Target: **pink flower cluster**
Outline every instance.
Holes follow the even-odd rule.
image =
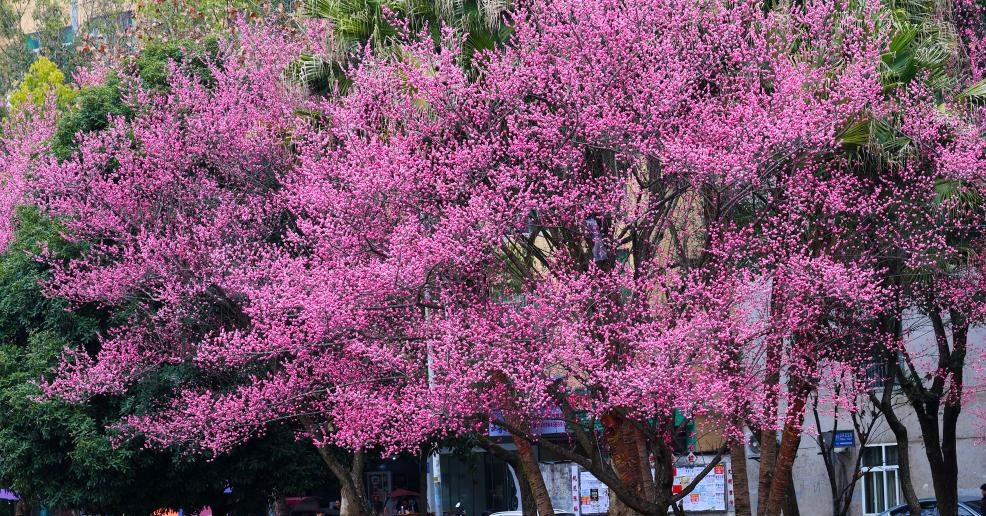
[[[981,262],[963,258],[982,247],[983,206],[965,201],[985,194],[981,107],[940,102],[916,80],[907,88],[885,89],[879,66],[891,36],[878,5],[846,13],[834,1],[812,0],[794,11],[765,13],[755,3],[687,0],[534,1],[514,14],[515,33],[508,48],[477,57],[478,79],[463,73],[455,46],[406,41],[399,51],[365,58],[347,71],[354,84],[344,96],[307,99],[281,76],[298,47],[267,32],[247,31],[212,67],[214,82],[207,86],[175,66],[167,95],[131,86],[137,115],[82,139],[78,153],[62,163],[34,153],[39,136],[6,135],[4,171],[16,187],[2,196],[7,211],[21,192],[64,224],[67,236],[91,244],[84,257],[54,262],[49,294],[133,312],[127,324],[106,335],[98,356],[73,351],[45,389],[68,399],[124,391],[164,367],[189,366],[197,371],[152,413],[135,416],[127,423],[156,443],[188,442],[219,452],[277,422],[308,416],[327,429],[312,439],[352,449],[405,450],[433,437],[481,430],[495,413],[535,419],[561,405],[592,417],[616,411],[643,422],[672,417],[676,410],[718,422],[728,435],[741,435],[739,426],[775,427],[781,398],[803,398],[807,388],[833,393],[831,402],[849,406],[868,384],[864,372],[907,336],[888,332],[881,322],[914,309],[953,309],[974,323],[983,317]],[[871,128],[869,145],[845,143],[846,130],[861,123]],[[884,127],[910,147],[897,152],[875,142]],[[959,195],[942,195],[942,184],[955,184]]]

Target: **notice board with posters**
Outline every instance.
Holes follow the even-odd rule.
[[[683,510],[688,511],[727,511],[727,475],[725,465],[719,464],[710,471],[683,500]],[[693,481],[706,466],[696,466],[694,467],[675,467],[674,474],[673,494],[678,494]]]
[[[583,471],[579,477],[579,510],[580,514],[602,514],[607,512],[609,507],[608,490],[607,486],[590,473]]]

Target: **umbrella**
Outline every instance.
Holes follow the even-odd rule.
[[[4,489],[0,489],[0,500],[6,500],[15,501],[19,499],[13,492]]]
[[[389,498],[414,497],[419,496],[419,493],[405,489],[399,488],[389,494]]]

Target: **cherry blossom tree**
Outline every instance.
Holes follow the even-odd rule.
[[[353,82],[344,94],[310,99],[281,79],[300,47],[273,34],[248,30],[211,63],[206,78],[175,66],[163,91],[128,82],[134,117],[113,119],[106,130],[80,137],[78,152],[63,161],[10,144],[23,166],[5,168],[31,201],[64,223],[67,235],[90,246],[84,257],[57,263],[48,292],[77,302],[133,306],[133,319],[105,336],[97,356],[73,350],[46,385],[47,393],[72,399],[133,388],[151,370],[192,367],[196,372],[149,412],[129,419],[127,428],[160,445],[184,443],[217,453],[281,421],[296,421],[343,484],[345,514],[365,513],[361,468],[367,452],[396,453],[445,436],[484,432],[491,421],[510,430],[521,450],[537,443],[591,471],[617,495],[616,511],[666,515],[689,491],[671,493],[677,414],[700,420],[722,433],[725,442],[706,473],[749,426],[766,436],[758,513],[777,516],[786,497],[807,401],[813,393],[847,409],[872,388],[863,375],[874,361],[894,356],[904,347],[891,322],[919,299],[941,312],[960,305],[970,323],[979,315],[977,262],[963,260],[960,275],[941,267],[982,243],[973,230],[980,208],[956,202],[980,194],[983,153],[977,107],[959,103],[969,79],[936,91],[907,70],[901,27],[883,6],[814,1],[768,9],[753,3],[648,0],[639,2],[554,0],[518,6],[508,47],[475,56],[470,74],[460,68],[461,34],[445,29],[438,49],[430,37],[412,37],[385,55],[366,54],[345,73]],[[571,437],[566,444],[539,438],[538,421],[563,419]],[[898,285],[899,267],[935,270],[934,281]]]

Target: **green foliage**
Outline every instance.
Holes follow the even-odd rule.
[[[134,116],[134,108],[125,102],[119,77],[111,75],[103,85],[84,88],[79,92],[75,109],[67,113],[60,119],[52,141],[52,152],[60,161],[69,158],[77,147],[77,139],[80,135],[105,129],[110,116],[128,118]],[[185,41],[149,44],[134,60],[138,73],[145,86],[163,91],[167,86],[167,76],[170,62],[185,63],[204,84],[212,80],[209,69],[206,65],[206,58],[215,58],[219,49],[218,39],[207,38],[201,44]]]
[[[37,59],[31,66],[17,90],[11,94],[10,103],[13,108],[17,109],[28,103],[40,108],[44,105],[49,95],[54,94],[56,98],[56,107],[62,111],[68,109],[78,93],[75,89],[65,84],[65,76],[52,61],[42,56]]]
[[[36,57],[33,51],[28,48],[28,36],[21,31],[20,21],[25,12],[26,7],[14,1],[0,1],[0,97],[4,98],[16,85],[22,78]]]
[[[437,46],[440,42],[440,31],[442,26],[452,27],[467,35],[463,44],[460,64],[469,71],[476,52],[493,48],[507,40],[512,32],[511,27],[503,21],[503,16],[510,2],[503,0],[305,0],[302,6],[302,15],[312,18],[329,20],[333,24],[336,41],[340,46],[337,56],[322,56],[304,55],[290,68],[289,73],[316,93],[327,93],[334,84],[344,91],[349,82],[338,62],[350,59],[365,45],[369,44],[378,52],[388,52],[400,30],[388,21],[387,11],[408,22],[412,34],[427,28]]]
[[[63,116],[59,121],[52,142],[52,153],[59,159],[66,159],[76,150],[76,140],[79,135],[104,129],[108,124],[108,116],[132,117],[133,113],[132,108],[123,102],[119,81],[117,77],[113,76],[109,78],[105,85],[83,88],[78,95],[76,108]]]
[[[143,449],[139,439],[113,447],[113,434],[105,429],[121,418],[155,402],[153,388],[124,399],[102,396],[80,405],[38,398],[40,391],[35,382],[57,366],[63,349],[83,347],[92,354],[99,349],[98,334],[123,321],[127,309],[108,310],[85,306],[69,311],[65,300],[44,297],[40,283],[47,276],[47,266],[35,257],[46,248],[54,257],[66,257],[86,251],[86,245],[67,242],[60,235],[58,225],[32,208],[21,208],[18,213],[19,224],[12,246],[0,256],[0,458],[0,484],[49,507],[70,507],[101,514],[148,514],[159,507],[224,507],[232,514],[263,514],[273,494],[299,492],[330,482],[311,444],[297,442],[288,428],[274,428],[270,433],[211,461],[179,449],[158,451]],[[171,381],[166,370],[156,380],[164,389]],[[227,485],[233,489],[233,494],[222,494]],[[270,475],[275,470],[284,475]]]
[[[219,40],[214,36],[209,36],[198,42],[194,42],[187,40],[149,44],[137,57],[135,61],[141,78],[145,85],[159,89],[166,88],[169,62],[183,63],[204,83],[209,84],[212,80],[206,61],[216,59],[219,52]]]
[[[136,8],[137,26],[141,32],[141,39],[150,44],[176,40],[201,41],[215,34],[229,33],[231,27],[231,22],[239,15],[268,20],[277,17],[284,17],[285,7],[290,2],[279,0],[270,1],[264,0],[142,0],[137,2]]]
[[[131,450],[113,448],[94,420],[84,408],[54,401],[34,402],[40,391],[34,383],[56,365],[62,349],[71,344],[94,343],[102,322],[100,316],[84,311],[68,312],[65,301],[44,297],[39,283],[47,268],[34,257],[46,247],[57,255],[67,256],[79,251],[79,247],[64,241],[58,236],[57,227],[33,209],[24,208],[19,211],[19,228],[10,249],[0,257],[0,406],[0,482],[30,497],[42,497],[56,504],[78,504],[85,490],[95,487],[89,480],[107,481],[123,467]],[[47,492],[51,485],[37,485],[37,477],[45,477],[63,487],[56,493]]]
[[[68,74],[77,66],[84,66],[93,58],[104,54],[123,55],[132,49],[132,41],[128,29],[130,17],[117,15],[130,8],[129,0],[87,0],[82,10],[85,14],[77,33],[73,34],[68,22],[67,2],[63,0],[1,0],[0,5],[0,96],[4,96],[19,83],[31,64],[39,55],[51,61],[61,70]],[[29,15],[35,24],[33,34],[24,34],[20,20]]]

